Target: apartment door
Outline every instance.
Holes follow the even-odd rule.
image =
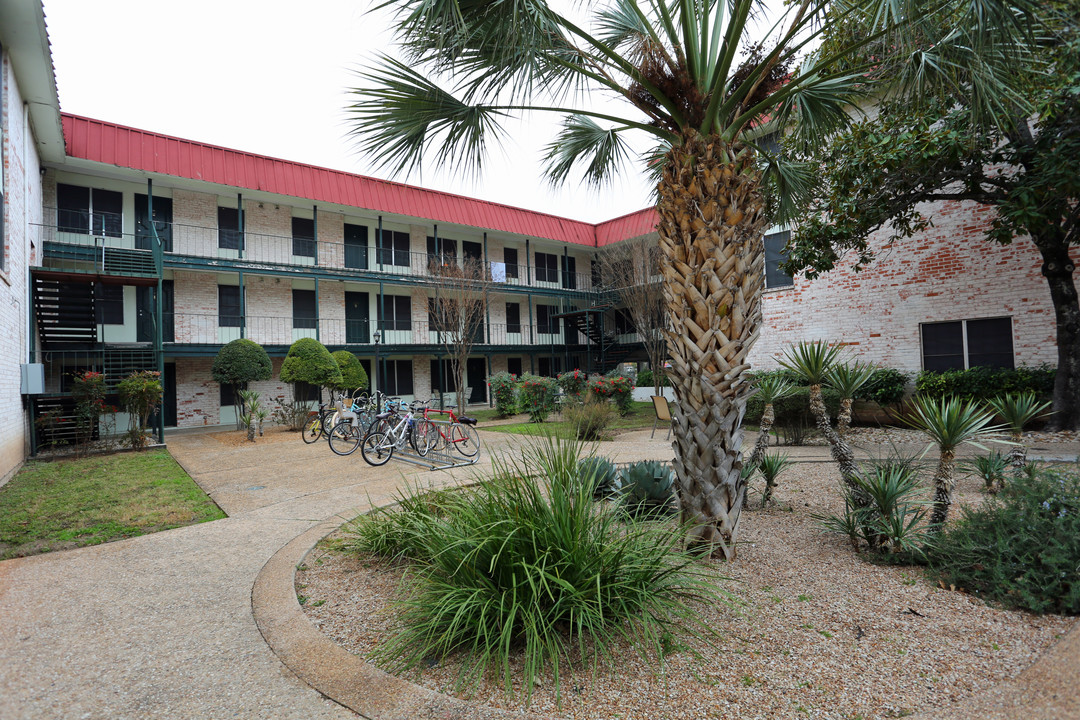
[[[370,342],[369,326],[370,322],[369,295],[365,292],[345,292],[346,344],[366,344]]]
[[[479,357],[476,357],[467,359],[466,368],[466,375],[467,387],[472,387],[472,392],[470,398],[466,401],[472,403],[486,401],[486,395],[485,388],[487,373],[487,367],[485,358]]]
[[[154,288],[147,286],[137,286],[136,291],[136,324],[137,342],[153,342],[156,310],[154,303]],[[175,342],[174,321],[174,286],[172,280],[162,280],[163,342]]]

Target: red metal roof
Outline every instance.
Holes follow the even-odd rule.
[[[644,235],[655,231],[658,220],[658,215],[655,208],[650,207],[596,225],[596,247],[602,247],[615,242]]]
[[[178,138],[78,116],[62,113],[67,156],[138,170],[382,212],[542,238],[593,247],[649,232],[656,221],[637,216],[656,212],[650,209],[597,225],[439,191],[264,156]]]

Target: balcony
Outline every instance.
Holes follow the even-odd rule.
[[[291,274],[296,272],[320,274],[334,278],[376,281],[385,280],[422,284],[438,285],[443,274],[461,263],[461,256],[408,251],[397,247],[378,247],[374,241],[365,244],[347,243],[342,240],[312,239],[171,223],[159,223],[158,235],[163,245],[166,267],[212,268],[220,270]],[[37,244],[44,250],[41,269],[77,273],[108,274],[140,278],[155,277],[151,247],[153,240],[146,232],[122,233],[118,222],[103,224],[99,234],[58,229],[56,224],[34,225]],[[595,290],[591,274],[546,269],[538,280],[538,269],[524,263],[508,266],[500,262],[488,262],[487,277],[496,287],[540,289],[550,294],[584,295]],[[45,208],[46,217],[55,216],[55,209]]]

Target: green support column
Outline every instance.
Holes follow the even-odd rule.
[[[148,219],[152,237],[151,244],[157,281],[155,289],[155,322],[154,345],[158,376],[164,392],[163,318],[163,249],[161,241],[157,234],[153,211],[153,202],[152,179],[147,178],[147,187]],[[158,443],[164,443],[164,396],[158,409]]]
[[[244,272],[238,272],[239,284],[240,314],[240,334],[241,338],[246,338],[246,297],[244,281]]]
[[[529,325],[530,345],[535,344],[534,331],[535,329],[533,317],[533,311],[532,296],[531,293],[528,297],[528,315]]]
[[[531,285],[530,258],[530,242],[529,238],[526,238],[525,243],[525,255],[526,285]]]
[[[376,258],[379,270],[381,273],[383,269],[382,262],[383,253],[381,252],[383,239],[383,220],[381,214],[378,219],[378,228],[376,242]]]
[[[242,259],[244,255],[244,251],[246,243],[245,230],[245,222],[243,206],[242,194],[238,192],[237,197],[238,221],[238,228],[240,235],[240,241],[238,251],[238,258]]]
[[[490,389],[490,383],[486,381],[485,385],[489,403],[489,407],[494,407],[493,395]],[[487,354],[488,378],[492,376],[493,372],[492,354]]]
[[[487,344],[491,345],[490,302],[485,302],[485,335]],[[484,259],[484,272],[486,274],[490,267],[488,256],[488,242],[487,233],[485,231],[483,237]],[[490,298],[485,299],[490,301]]]
[[[376,323],[376,332],[383,333],[381,336],[384,341],[386,340],[385,332],[382,327],[385,316],[384,282],[380,281],[379,286],[379,311]],[[377,361],[376,373],[378,382],[378,390],[381,392],[383,388],[384,375],[383,368],[378,358]],[[380,219],[380,227],[381,225],[381,217]]]
[[[313,205],[313,214],[314,256],[313,260],[315,265],[319,265],[318,258],[318,228],[317,205]],[[318,307],[318,297],[316,297],[316,303]]]
[[[315,307],[316,317],[316,340],[321,342],[320,329],[320,309],[319,286],[319,279],[317,275],[314,280],[315,284],[315,297],[316,303]]]

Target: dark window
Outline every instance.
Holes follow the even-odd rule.
[[[151,250],[155,230],[157,236],[161,241],[165,252],[172,252],[172,218],[173,214],[172,199],[167,197],[153,197],[153,227],[151,227],[148,212],[148,196],[144,194],[135,194],[135,236],[137,248]]]
[[[99,324],[124,325],[124,285],[98,284],[95,289],[95,300],[97,320]]]
[[[506,311],[507,333],[521,333],[522,329],[520,315],[520,303],[506,303]]]
[[[516,248],[504,248],[504,260],[506,267],[506,276],[509,278],[519,278],[518,251]]]
[[[537,364],[538,374],[542,377],[554,377],[561,371],[562,361],[561,357],[542,356],[537,359]]]
[[[246,383],[236,387],[230,384],[221,384],[219,396],[220,400],[220,406],[225,407],[239,405],[236,391],[248,389]]]
[[[344,260],[346,268],[363,269],[368,269],[368,228],[365,226],[346,223],[344,227]]]
[[[218,245],[220,249],[243,250],[243,234],[240,228],[240,213],[238,209],[234,208],[218,207]]]
[[[563,287],[569,289],[576,289],[577,283],[576,258],[565,254],[562,259],[563,263]]]
[[[120,192],[59,184],[57,188],[58,226],[59,231],[110,237],[122,237],[122,196]]]
[[[1004,368],[1014,368],[1011,317],[922,324],[923,370],[940,372],[952,369],[964,369],[978,366]]]
[[[558,308],[554,306],[540,305],[536,305],[537,332],[544,334],[553,334],[558,332],[559,322],[557,318],[551,317],[558,313]]]
[[[379,324],[380,330],[411,330],[411,297],[405,296],[386,295],[382,300],[382,318]]]
[[[507,368],[508,372],[516,376],[520,376],[523,372],[522,359],[519,357],[507,358]]]
[[[413,376],[411,360],[386,360],[385,365],[385,393],[392,396],[409,395],[413,394]]]
[[[558,265],[559,261],[557,255],[537,252],[535,255],[536,259],[536,280],[539,282],[547,282],[558,283]]]
[[[443,359],[441,363],[441,368],[438,360],[430,360],[431,383],[433,392],[457,392],[456,379],[453,374],[451,361],[448,359]]]
[[[218,285],[219,327],[240,327],[242,318],[240,286]]]
[[[780,264],[787,260],[787,253],[785,249],[790,237],[789,230],[764,236],[765,254],[765,288],[789,287],[793,285],[792,277],[780,269]]]
[[[462,241],[462,253],[463,259],[469,260],[482,261],[483,257],[483,247],[481,243],[469,241]]]
[[[294,401],[305,401],[303,402],[319,401],[320,397],[320,390],[318,386],[310,384],[306,382],[300,381],[293,384]]]
[[[409,267],[409,251],[410,241],[409,234],[405,232],[389,231],[383,230],[381,241],[378,245],[378,257],[381,264]]]
[[[316,302],[315,290],[301,290],[295,289],[292,292],[293,308],[293,329],[313,329],[317,327]]]
[[[313,219],[293,217],[292,222],[293,255],[298,256],[315,258],[316,254],[315,229],[315,224]]]
[[[433,236],[427,236],[427,251],[429,262],[445,266],[452,265],[456,265],[457,247],[457,241],[452,239],[444,238],[437,238]]]

